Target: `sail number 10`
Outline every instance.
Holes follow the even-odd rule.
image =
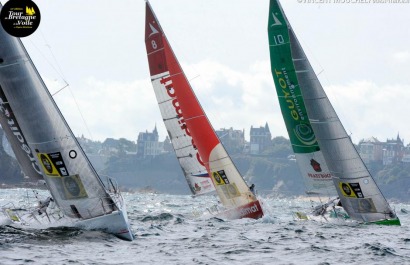
[[[273,40],[275,45],[283,44],[285,43],[284,38],[283,36],[279,34],[280,35],[273,35]]]

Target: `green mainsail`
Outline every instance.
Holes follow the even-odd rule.
[[[277,92],[282,113],[287,129],[294,153],[310,153],[321,150],[320,149],[309,121],[296,74],[291,52],[290,40],[287,23],[276,1],[271,1],[270,8],[270,14],[268,27],[270,50],[271,69]]]
[[[290,140],[302,176],[308,193],[323,196],[333,197],[337,194],[332,181],[331,175],[329,171],[309,120],[294,64],[294,59],[292,55],[289,28],[287,21],[277,1],[271,1],[269,15],[268,30],[270,49],[271,70],[280,104],[282,115],[284,119]]]

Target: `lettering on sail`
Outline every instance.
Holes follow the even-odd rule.
[[[7,121],[9,128],[17,139],[20,144],[20,146],[22,149],[27,155],[30,161],[33,168],[37,173],[41,175],[42,174],[39,166],[33,154],[31,149],[28,145],[21,131],[20,132],[20,127],[17,122],[11,109],[6,106],[7,102],[7,100],[5,96],[1,90],[0,97],[0,112],[3,114]]]
[[[160,83],[164,85],[167,93],[170,98],[172,98],[172,106],[174,107],[180,128],[184,131],[186,135],[191,137],[191,143],[193,147],[197,152],[196,153],[196,157],[198,161],[201,165],[205,166],[201,159],[196,146],[189,130],[184,120],[182,110],[179,104],[179,102],[176,96],[176,92],[173,87],[172,79],[168,76],[161,78]]]
[[[308,176],[313,179],[331,179],[332,177],[330,173],[308,173]]]
[[[300,120],[305,120],[305,118],[298,101],[295,90],[295,86],[290,82],[289,77],[285,68],[283,68],[282,71],[275,69],[275,73],[278,79],[279,84],[282,90],[283,95],[285,99],[292,118],[297,121],[297,120],[302,119]]]

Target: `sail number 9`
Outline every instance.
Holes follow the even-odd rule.
[[[285,42],[283,36],[279,34],[280,35],[274,35],[273,38],[275,45],[283,44]]]

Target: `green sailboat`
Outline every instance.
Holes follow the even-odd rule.
[[[279,99],[282,113],[297,160],[301,172],[307,184],[320,194],[324,191],[330,194],[336,191],[341,203],[339,203],[352,219],[362,223],[371,223],[387,225],[400,225],[400,221],[388,203],[359,155],[330,102],[299,42],[278,0],[270,0],[268,29],[272,74]]]

